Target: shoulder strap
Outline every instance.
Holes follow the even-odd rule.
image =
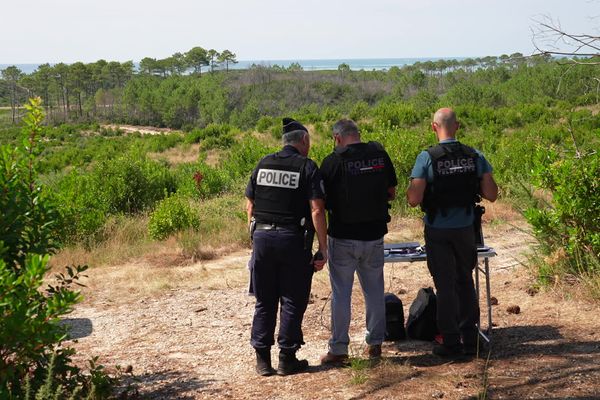
[[[378,142],[374,141],[369,141],[368,144],[370,149],[378,151],[384,151],[384,148],[382,144]]]
[[[443,146],[438,144],[438,145],[431,146],[426,150],[429,154],[430,156],[433,160],[438,159],[445,155],[446,154],[446,150]]]
[[[471,157],[477,157],[478,155],[478,154],[475,149],[469,146],[463,144],[459,142],[463,152],[467,155]]]

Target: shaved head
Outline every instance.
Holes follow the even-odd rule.
[[[434,115],[433,122],[439,126],[445,129],[450,129],[454,127],[457,121],[455,112],[449,108],[440,108]]]
[[[434,115],[433,121],[431,125],[432,129],[436,134],[437,140],[442,140],[450,138],[455,138],[456,132],[459,128],[459,124],[457,120],[455,112],[449,108],[440,108]]]

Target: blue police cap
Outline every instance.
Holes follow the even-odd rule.
[[[294,131],[298,130],[302,130],[308,133],[308,129],[300,123],[292,118],[286,117],[287,118],[283,118],[283,134]]]

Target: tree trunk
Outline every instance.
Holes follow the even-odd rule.
[[[70,112],[70,105],[69,92],[67,88],[65,86],[65,95],[66,109],[65,120],[69,120]]]
[[[11,103],[12,119],[12,123],[13,125],[16,124],[16,108],[14,94],[12,94],[11,97]]]

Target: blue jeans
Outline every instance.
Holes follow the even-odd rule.
[[[366,342],[370,345],[377,345],[383,343],[385,331],[384,277],[383,273],[384,261],[383,238],[372,241],[367,241],[344,239],[339,239],[329,236],[328,240],[329,256],[329,272],[332,289],[331,311],[332,335],[329,341],[329,353],[337,355],[348,354],[349,337],[348,333],[351,316],[351,297],[355,270],[358,276],[365,300],[366,312]]]

